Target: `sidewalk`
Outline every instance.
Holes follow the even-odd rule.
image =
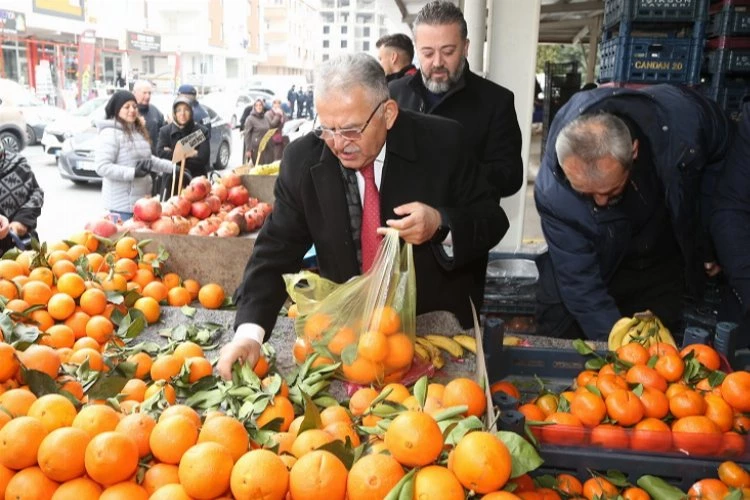
[[[523,231],[523,245],[535,248],[543,245],[544,239],[541,228],[540,219],[535,206],[533,194],[534,188],[534,181],[538,172],[540,164],[541,138],[541,131],[537,132],[532,132],[529,156],[528,172],[526,190],[526,200]]]

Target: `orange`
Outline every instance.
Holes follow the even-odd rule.
[[[101,272],[105,272],[109,271],[109,266],[106,261],[104,255],[97,253],[90,253],[86,255],[89,264],[88,267],[90,272],[96,273]]]
[[[650,387],[643,387],[643,391],[639,398],[643,406],[644,412],[644,417],[661,419],[667,416],[669,412],[669,400],[666,395],[662,392]]]
[[[168,484],[179,484],[178,469],[176,465],[171,464],[155,463],[148,468],[144,473],[143,480],[141,484],[149,495],[151,495],[160,488]]]
[[[132,413],[122,418],[116,426],[115,431],[128,435],[134,440],[137,446],[139,459],[147,456],[150,452],[150,446],[149,441],[151,433],[157,422],[147,413]]]
[[[28,500],[51,499],[57,488],[58,484],[45,476],[39,467],[30,467],[16,473],[9,481],[5,493],[5,499],[22,500]]]
[[[189,304],[192,300],[189,292],[185,288],[180,286],[177,286],[169,289],[167,297],[168,302],[170,306],[180,307]]]
[[[127,280],[123,275],[119,274],[107,274],[101,278],[100,277],[102,287],[104,291],[114,292],[118,292],[123,293],[127,291]]]
[[[148,500],[149,496],[143,487],[132,481],[125,481],[107,487],[101,494],[100,500]]]
[[[493,433],[475,431],[467,434],[460,440],[452,452],[453,456],[449,463],[449,468],[465,488],[480,493],[488,493],[502,488],[510,478],[512,459],[507,447]]]
[[[91,316],[82,310],[78,310],[65,320],[64,324],[72,330],[74,335],[74,339],[79,339],[85,337],[86,333],[85,329],[88,322]]]
[[[160,316],[160,307],[157,301],[151,297],[142,297],[137,299],[133,307],[143,313],[148,324],[152,324],[158,321]]]
[[[198,300],[203,307],[207,309],[218,309],[224,303],[225,297],[224,289],[219,285],[215,283],[210,283],[202,286],[199,291],[198,296]]]
[[[8,302],[5,307],[7,310],[19,313],[23,313],[31,306],[27,302],[21,299],[13,299]]]
[[[138,464],[138,448],[135,442],[130,436],[117,432],[104,432],[93,437],[87,446],[85,452],[85,466],[87,475],[100,484],[106,486],[125,481],[136,471]]]
[[[12,260],[2,259],[4,260],[0,260],[0,278],[4,279],[11,280],[16,277],[24,274],[22,266],[18,263]]]
[[[646,365],[635,365],[628,370],[626,374],[626,381],[630,384],[641,384],[645,387],[652,387],[660,391],[665,392],[668,386],[667,381],[654,369]]]
[[[20,470],[37,464],[37,453],[41,443],[47,434],[44,425],[36,418],[25,416],[21,416],[13,419],[4,425],[0,430],[0,464],[10,469]]]
[[[142,286],[142,296],[150,297],[154,299],[158,302],[161,302],[167,300],[168,294],[168,290],[164,283],[157,281],[152,281]]]
[[[583,483],[583,496],[589,500],[593,500],[596,498],[605,498],[616,497],[619,493],[617,487],[605,478],[597,476],[590,478]]]
[[[124,258],[135,259],[138,255],[137,240],[130,236],[123,236],[122,238],[118,239],[115,245],[115,252],[118,258]]]
[[[410,366],[414,356],[414,345],[412,340],[405,334],[401,333],[397,333],[387,336],[387,356],[383,361],[386,371],[390,373],[395,370],[405,369]]]
[[[467,415],[471,415],[480,417],[485,413],[487,403],[485,393],[479,385],[479,384],[472,380],[467,378],[456,378],[446,384],[442,400],[443,405],[447,408],[453,406],[457,406],[464,405],[468,406]]]
[[[40,397],[32,403],[28,410],[27,415],[38,419],[42,424],[48,433],[58,428],[71,426],[77,412],[76,408],[71,401],[64,396],[57,394],[47,394]]]
[[[204,352],[201,346],[193,342],[189,341],[179,343],[173,352],[173,356],[180,358],[184,360],[188,358],[197,357],[204,357]]]
[[[188,496],[183,486],[177,483],[178,484],[167,484],[161,487],[151,494],[148,500],[193,500],[193,497]]]
[[[306,339],[310,341],[318,340],[323,337],[324,333],[331,326],[332,319],[328,314],[320,313],[313,313],[304,319],[303,334]]]
[[[107,299],[106,295],[103,291],[96,288],[90,288],[82,293],[79,300],[81,309],[90,316],[101,315],[105,310],[107,303]]]
[[[183,415],[174,415],[172,417],[159,421],[152,430],[149,440],[151,450],[153,455],[161,462],[171,464],[178,464],[184,453],[197,442],[198,436],[198,429],[193,420]]]
[[[42,282],[51,287],[53,286],[54,282],[54,275],[50,268],[44,267],[37,267],[29,272],[29,280]]]
[[[120,258],[115,262],[114,267],[114,272],[123,276],[127,281],[131,281],[135,277],[138,270],[139,270],[138,265],[132,258]]]
[[[342,364],[342,371],[345,378],[351,382],[363,385],[369,384],[382,379],[384,372],[382,364],[373,362],[361,356],[355,359],[353,363],[349,364]]]
[[[59,370],[61,366],[61,362],[58,354],[52,347],[41,345],[31,345],[26,350],[17,353],[20,361],[26,368],[40,371],[48,375],[52,378],[56,378]]]
[[[574,476],[569,474],[560,474],[556,476],[556,483],[555,488],[571,497],[582,495],[583,491],[582,483]]]
[[[607,409],[605,403],[601,397],[587,390],[583,390],[574,397],[570,405],[570,413],[578,417],[582,424],[587,427],[593,427],[599,424],[607,415]]]
[[[167,402],[171,405],[175,403],[176,399],[176,392],[172,385],[163,381],[157,381],[148,387],[144,396],[144,401],[148,400],[149,398],[153,397],[157,394],[161,394]]]
[[[506,381],[500,381],[493,383],[490,387],[490,391],[493,395],[497,392],[503,392],[517,400],[521,400],[521,395],[518,389],[512,382]]]
[[[76,273],[65,273],[57,279],[56,285],[59,292],[64,293],[75,299],[81,296],[86,290],[86,286],[83,278]]]
[[[57,379],[57,380],[60,385],[60,389],[69,393],[79,400],[79,401],[83,399],[84,395],[83,389],[81,383],[73,377],[64,376]]]
[[[518,411],[522,413],[528,421],[543,421],[547,416],[542,409],[541,409],[536,405],[532,403],[527,403],[518,407]]]
[[[339,357],[344,348],[356,342],[356,335],[353,329],[345,326],[338,329],[334,336],[330,340],[327,347],[331,353]]]
[[[623,499],[628,500],[649,500],[651,499],[650,495],[646,491],[641,488],[637,487],[629,487],[623,491],[622,495]]]
[[[659,357],[670,354],[675,354],[679,355],[679,352],[675,346],[662,342],[656,342],[658,343],[651,344],[648,349],[649,353],[649,356],[659,356]]]
[[[298,364],[302,364],[313,351],[313,348],[310,342],[306,338],[302,337],[298,337],[295,341],[293,348],[293,356],[295,360]]]
[[[746,441],[746,436],[733,431],[730,431],[723,434],[721,444],[718,451],[716,453],[718,456],[727,458],[734,457],[741,457],[745,455]]]
[[[78,245],[82,245],[86,247],[89,252],[93,252],[97,250],[99,243],[98,239],[94,236],[92,232],[87,230],[77,232],[70,236],[68,240]]]
[[[267,450],[253,450],[243,455],[235,464],[230,477],[230,488],[235,498],[262,498],[266,500],[282,500],[286,498],[289,482],[289,473],[283,461],[275,454]]]
[[[389,355],[387,338],[383,333],[372,330],[362,333],[358,341],[358,345],[357,352],[359,356],[373,362],[381,362]]]
[[[680,418],[672,424],[673,440],[675,449],[684,453],[699,455],[710,455],[715,453],[722,445],[721,432],[716,424],[707,417],[702,415],[695,415]]]
[[[618,425],[608,424],[600,424],[593,428],[591,432],[589,441],[592,446],[600,446],[609,449],[628,448],[629,440],[628,431],[624,428]]]
[[[407,387],[400,383],[391,383],[384,386],[381,390],[381,394],[387,392],[385,391],[390,391],[386,397],[385,396],[385,401],[389,401],[397,403],[400,403],[410,396],[409,391]]]
[[[750,488],[750,473],[743,467],[732,461],[725,461],[719,465],[718,471],[719,479],[728,486],[735,488]]]
[[[53,500],[99,500],[102,490],[101,486],[89,478],[83,477],[78,477],[60,485],[54,493]]]
[[[19,389],[11,389],[1,394],[0,395],[0,406],[13,417],[25,416],[33,403],[38,398],[31,392],[24,389]]]
[[[186,363],[189,368],[189,375],[188,379],[189,383],[194,383],[204,377],[211,375],[213,369],[210,361],[202,357],[194,357],[186,359]]]
[[[87,347],[83,347],[73,352],[68,360],[68,363],[76,365],[81,365],[85,362],[88,362],[90,369],[96,371],[103,371],[105,366],[102,356],[98,349],[95,349]]]
[[[321,500],[344,499],[346,494],[347,478],[348,473],[345,466],[336,456],[329,452],[320,450],[315,450],[298,459],[292,468],[289,477],[289,490],[291,497],[308,500]]]
[[[167,288],[170,289],[176,287],[181,286],[182,281],[179,275],[175,273],[171,272],[166,274],[162,277],[162,281]]]
[[[481,500],[518,500],[522,498],[518,496],[506,491],[499,491],[497,492],[493,492],[483,496]]]
[[[47,307],[49,313],[55,320],[65,320],[75,312],[76,305],[74,299],[70,296],[64,293],[54,293],[49,300]]]
[[[602,374],[600,370],[599,376],[597,377],[596,386],[604,399],[616,390],[621,389],[628,390],[628,385],[623,377],[613,374]]]
[[[365,455],[353,464],[349,472],[347,480],[347,495],[350,500],[369,500],[375,498],[385,498],[390,491],[404,475],[403,467],[391,456],[382,454]]]
[[[84,430],[92,437],[107,432],[114,431],[120,420],[120,415],[111,407],[104,405],[89,405],[82,408],[73,420],[72,427],[78,428]]]
[[[636,342],[633,342],[620,346],[616,351],[617,358],[633,365],[645,365],[648,361],[650,357],[647,349],[642,345]]]
[[[268,373],[270,369],[270,365],[267,359],[262,355],[258,359],[253,369],[254,373],[261,378],[265,377]],[[311,366],[314,368],[319,365],[317,363],[323,359],[328,359],[326,358],[318,357]]]
[[[349,401],[349,409],[353,416],[360,416],[368,409],[372,402],[379,394],[375,389],[367,387],[358,389],[351,397]]]
[[[192,279],[187,279],[183,281],[182,286],[188,290],[191,296],[192,300],[198,299],[199,294],[201,286],[196,280]]]
[[[69,273],[73,273],[77,272],[76,268],[74,263],[68,260],[60,260],[54,263],[51,263],[51,270],[54,276],[58,278],[64,274]]]
[[[679,418],[695,415],[703,415],[706,410],[706,402],[703,396],[698,392],[691,390],[687,390],[679,393],[669,399],[669,407],[671,412],[674,417]]]
[[[576,415],[568,413],[556,412],[547,416],[544,420],[546,422],[551,422],[557,425],[548,425],[541,428],[541,435],[544,442],[554,444],[571,445],[580,444],[585,439],[585,432],[582,424]]]
[[[54,324],[45,330],[46,335],[41,339],[40,343],[57,349],[68,347],[69,348],[73,347],[75,340],[75,333],[70,327],[63,324]],[[41,310],[36,312],[41,312],[45,312]]]
[[[4,279],[0,279],[0,296],[10,300],[18,298],[19,294],[18,288],[16,284],[9,280]]]
[[[231,475],[234,462],[230,453],[224,446],[214,442],[203,442],[195,445],[186,451],[180,460],[178,472],[179,479],[187,494],[196,498],[216,498],[229,489]]]
[[[676,382],[681,379],[685,368],[682,358],[677,353],[671,353],[659,357],[654,366],[655,371],[660,375],[668,382]]]
[[[620,425],[625,426],[630,426],[635,424],[643,418],[644,414],[644,407],[640,400],[633,392],[620,389],[611,393],[605,400],[608,416]],[[634,368],[643,365],[636,365]]]
[[[38,465],[47,477],[55,481],[62,482],[68,481],[81,476],[85,473],[85,467],[84,458],[85,450],[91,438],[88,433],[80,429],[71,427],[65,427],[54,430],[42,440],[37,452]]]
[[[182,404],[175,404],[177,405],[172,405],[163,410],[157,421],[161,422],[176,415],[180,415],[189,418],[198,429],[201,425],[201,419],[199,414],[192,407]]]
[[[703,397],[706,403],[706,409],[704,415],[714,422],[723,433],[732,430],[734,422],[734,412],[731,406],[720,396],[713,394],[707,394]]]
[[[332,436],[333,440],[339,440],[345,443],[348,437],[353,447],[357,447],[362,443],[352,424],[344,422],[334,422],[323,428],[325,432]]]
[[[297,436],[292,444],[290,451],[292,455],[298,458],[320,447],[333,441],[334,440],[333,436],[323,430],[317,429],[309,429],[297,435]]]
[[[228,416],[220,415],[204,421],[198,437],[198,443],[205,442],[215,442],[224,446],[229,452],[233,460],[236,461],[248,451],[249,441],[249,436],[247,431],[242,423],[236,419]]]
[[[415,476],[414,481],[414,498],[420,499],[463,500],[465,496],[463,488],[461,484],[454,474],[448,469],[444,467],[435,465],[430,465],[419,470]]]
[[[153,362],[150,372],[151,376],[154,381],[163,380],[169,380],[179,374],[182,368],[184,361],[182,359],[170,354],[165,354],[157,357]]]
[[[750,392],[750,373],[746,371],[737,371],[727,375],[721,385],[721,394],[725,401],[731,405],[737,412],[750,412],[750,398],[747,397]]]
[[[15,376],[20,366],[16,353],[15,348],[8,344],[0,341],[0,382],[4,382]]]
[[[281,419],[280,425],[278,430],[283,431],[288,431],[294,417],[294,408],[289,399],[283,396],[277,395],[272,398],[270,403],[256,419],[256,424],[259,429],[276,419]]]
[[[391,423],[385,433],[384,440],[387,447],[393,457],[402,464],[411,467],[428,465],[436,460],[442,450],[443,442],[442,432],[434,419],[429,415],[414,411],[405,411],[397,416]]]
[[[80,244],[76,244],[71,247],[67,252],[68,254],[74,262],[78,260],[81,256],[82,257],[86,255],[91,251],[85,246]]]
[[[728,486],[718,479],[709,478],[700,480],[693,484],[688,491],[688,498],[693,499],[716,500],[723,500],[730,492]]]
[[[30,281],[23,285],[22,289],[21,298],[30,305],[47,305],[52,293],[50,286],[43,282],[39,281]]]
[[[400,331],[401,327],[401,320],[398,311],[392,307],[388,306],[378,307],[372,314],[371,328],[380,332],[386,335],[392,335]]]
[[[149,374],[153,362],[150,356],[145,352],[139,352],[131,355],[127,358],[127,362],[132,363],[136,365],[135,377],[142,379]]]
[[[693,353],[694,357],[709,370],[718,370],[721,364],[721,360],[717,352],[710,346],[702,344],[692,344],[683,348],[680,352],[680,356],[684,358],[690,353]]]

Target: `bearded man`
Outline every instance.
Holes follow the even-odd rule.
[[[523,168],[521,154],[522,139],[514,105],[514,96],[511,91],[471,72],[466,57],[468,52],[467,25],[461,10],[450,2],[442,1],[433,1],[424,6],[419,12],[414,22],[414,38],[420,69],[416,74],[397,79],[389,84],[389,92],[401,109],[407,109],[450,118],[463,125],[471,152],[476,157],[496,199],[510,196],[518,191],[523,183]]]

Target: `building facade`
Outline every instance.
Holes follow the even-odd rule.
[[[350,52],[365,52],[374,54],[376,50],[375,44],[378,39],[389,32],[386,19],[378,4],[377,0],[321,0],[320,15],[323,24],[319,25],[321,39],[321,59],[326,60],[337,53]]]

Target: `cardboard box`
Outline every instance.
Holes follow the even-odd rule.
[[[268,203],[273,205],[275,200],[274,191],[275,182],[278,176],[274,175],[241,175],[242,184],[248,189],[250,196],[258,199],[259,201]]]

